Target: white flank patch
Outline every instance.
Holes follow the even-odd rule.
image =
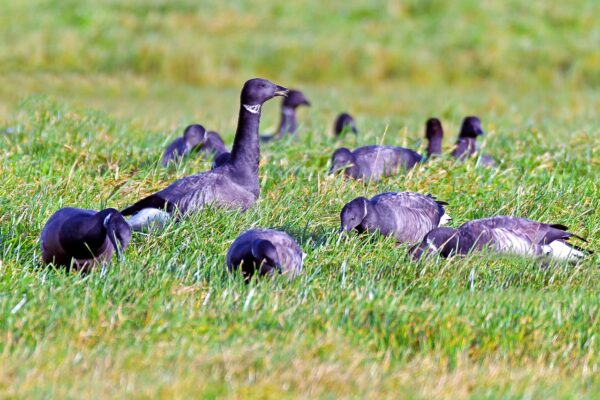
[[[170,213],[154,208],[146,208],[141,210],[130,218],[128,222],[132,229],[136,231],[139,231],[151,225],[156,224],[160,226],[164,225],[171,217]]]
[[[549,254],[553,257],[558,259],[565,260],[574,261],[582,258],[586,255],[584,253],[570,246],[566,243],[562,241],[554,241],[549,244],[543,246],[544,252],[545,254]]]
[[[499,228],[493,230],[497,245],[497,250],[505,252],[513,252],[517,254],[526,255],[535,255],[532,247],[532,243],[528,240],[520,236],[516,235],[511,231],[503,228]]]
[[[446,213],[444,213],[441,218],[439,223],[440,227],[442,225],[446,225],[453,219]]]
[[[257,114],[260,112],[261,106],[260,104],[254,105],[249,105],[243,104],[243,107],[248,111],[253,114]]]

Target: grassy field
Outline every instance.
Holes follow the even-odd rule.
[[[543,271],[535,260],[479,254],[449,261],[433,259],[416,265],[406,259],[407,248],[384,238],[351,236],[336,245],[340,208],[352,198],[392,190],[431,193],[446,201],[456,226],[470,219],[503,214],[563,224],[590,240],[584,247],[600,249],[600,52],[599,2],[582,0],[552,5],[523,1],[349,1],[335,7],[320,1],[270,2],[248,1],[214,2],[143,0],[88,2],[74,1],[0,0],[0,383],[1,398],[600,398],[600,274],[598,253],[578,265],[555,264]],[[262,147],[261,198],[247,213],[211,209],[155,234],[135,234],[123,262],[85,276],[41,268],[38,236],[47,218],[59,207],[121,208],[183,176],[209,169],[210,161],[197,156],[166,169],[158,165],[163,148],[188,123],[199,122],[222,133],[230,145],[235,130],[240,88],[246,78],[264,76],[279,84],[303,89],[314,107],[300,111],[300,136]],[[447,131],[445,147],[450,149],[463,115],[479,114],[487,131],[484,150],[503,162],[497,171],[440,159],[372,185],[326,176],[328,158],[336,147],[386,143],[423,149],[424,119],[439,115]],[[224,254],[238,233],[253,226],[282,228],[294,235],[308,255],[303,274],[292,283],[279,280],[247,283],[225,271]],[[335,113],[346,110],[357,115],[361,136],[337,141],[330,134]],[[261,128],[267,133],[277,126],[278,101],[266,104]]]

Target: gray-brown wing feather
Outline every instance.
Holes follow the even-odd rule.
[[[394,192],[380,194],[371,198],[371,203],[377,208],[380,215],[387,215],[393,220],[395,228],[393,235],[399,242],[412,243],[420,241],[431,230],[438,226],[441,218],[444,212],[443,207],[430,197],[416,193],[408,192],[395,193]]]

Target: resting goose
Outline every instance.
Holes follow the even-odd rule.
[[[129,222],[134,229],[138,230],[155,220],[164,221],[176,214],[182,216],[199,211],[206,205],[212,204],[224,207],[246,210],[256,202],[260,192],[258,173],[260,155],[259,140],[259,126],[262,104],[276,96],[285,96],[288,90],[265,79],[254,78],[246,82],[241,92],[241,102],[237,129],[230,157],[219,166],[209,171],[179,179],[161,191],[148,196],[122,211],[123,215],[132,216]]]

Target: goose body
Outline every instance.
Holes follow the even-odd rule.
[[[424,254],[436,252],[445,257],[455,254],[462,255],[488,248],[499,253],[508,253],[532,256],[547,255],[554,258],[573,261],[583,258],[585,253],[567,242],[569,238],[576,237],[582,239],[578,236],[567,231],[567,227],[557,224],[548,224],[528,219],[508,216],[493,217],[469,221],[456,229],[446,228],[435,229],[427,234],[420,245],[415,247],[412,252],[414,258],[419,258]]]
[[[230,272],[240,269],[247,278],[257,273],[262,276],[280,273],[290,278],[296,277],[302,269],[304,254],[295,240],[287,233],[271,229],[251,229],[242,233],[232,244],[227,252],[226,261],[227,267]]]
[[[422,156],[412,150],[400,147],[392,146],[371,145],[358,148],[352,151],[346,148],[337,149],[332,156],[330,173],[343,169],[345,175],[357,179],[364,179],[379,180],[384,176],[390,176],[399,172],[403,169],[411,169],[422,160]]]
[[[245,210],[252,206],[258,198],[260,190],[258,172],[260,153],[258,133],[261,105],[275,96],[284,95],[288,90],[263,79],[252,79],[246,82],[242,91],[238,125],[231,154],[223,164],[209,171],[179,179],[164,189],[141,200],[122,211],[123,215],[131,215],[130,223],[134,229],[140,229],[152,222],[148,215],[155,215],[164,220],[176,213],[181,216],[201,210],[205,206],[211,204],[222,207]],[[150,213],[145,209],[154,209]]]
[[[445,202],[436,201],[433,197],[411,192],[389,192],[377,195],[370,199],[359,197],[346,204],[342,210],[340,216],[342,232],[354,229],[361,233],[367,231],[372,232],[376,231],[386,236],[392,236],[400,243],[419,243],[427,233],[441,224],[445,224],[450,219],[444,208]]]
[[[76,269],[85,269],[97,263],[104,263],[110,261],[115,250],[118,255],[128,246],[131,236],[131,229],[120,213],[114,209],[107,209],[99,212],[92,210],[73,208],[62,208],[54,213],[49,219],[41,232],[40,243],[42,259],[45,264],[53,263],[61,266],[70,267],[72,263]]]

